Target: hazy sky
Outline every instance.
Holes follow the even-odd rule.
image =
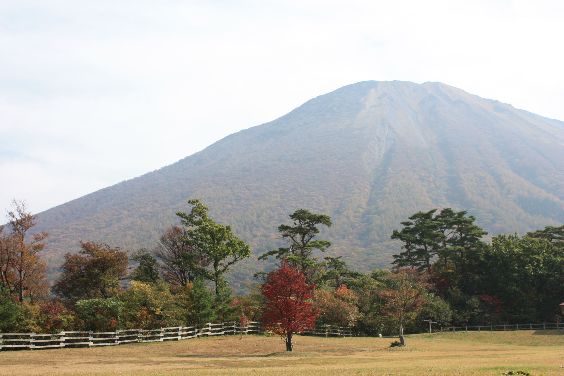
[[[159,168],[183,158],[236,131],[273,120],[311,98],[350,83],[366,80],[442,81],[483,97],[496,99],[545,116],[564,120],[564,1],[373,1],[298,0],[294,1],[54,0],[0,0],[0,210],[5,211],[13,198],[24,199],[33,212],[41,211],[104,187]]]

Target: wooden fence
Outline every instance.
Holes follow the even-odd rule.
[[[507,324],[485,325],[475,325],[457,326],[443,327],[439,330],[443,332],[452,331],[454,332],[459,331],[504,331],[527,330],[564,330],[564,323],[529,323],[525,324]]]
[[[344,327],[331,325],[323,325],[315,327],[315,329],[310,331],[306,331],[301,334],[306,335],[315,336],[334,337],[348,337],[353,336],[352,328],[348,327]]]
[[[0,333],[0,351],[17,350],[31,350],[55,348],[65,348],[111,346],[129,343],[175,341],[206,336],[233,335],[242,334],[257,334],[262,332],[260,322],[251,322],[245,327],[233,322],[226,322],[217,324],[209,323],[199,327],[195,326],[185,327],[172,327],[149,330],[138,329],[120,330],[112,332],[66,331],[54,334],[20,333]],[[564,323],[544,323],[536,324],[531,323],[527,324],[481,325],[440,327],[440,332],[473,331],[500,331],[523,330],[564,330]],[[355,335],[351,328],[328,325],[318,326],[313,330],[302,333],[304,335],[330,337],[349,337]]]
[[[151,342],[174,341],[205,336],[210,336],[244,334],[256,334],[262,331],[259,323],[251,322],[246,326],[241,326],[233,322],[216,324],[209,323],[199,327],[194,326],[188,327],[172,327],[150,330],[134,329],[109,332],[75,331],[65,331],[54,334],[20,333],[0,333],[0,350],[31,350],[55,348],[65,348],[111,346],[129,343],[142,342]]]

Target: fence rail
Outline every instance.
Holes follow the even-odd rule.
[[[441,327],[440,330],[441,332],[458,331],[504,331],[527,330],[564,330],[564,323],[538,323],[516,324],[507,324],[485,325],[475,325],[457,326]]]
[[[210,323],[201,326],[179,327],[171,327],[149,330],[138,329],[120,330],[112,332],[66,331],[54,334],[20,333],[0,333],[0,351],[17,350],[31,350],[57,348],[112,346],[129,343],[142,342],[151,342],[174,341],[207,336],[246,334],[256,334],[261,332],[261,325],[257,322],[251,322],[245,327],[233,322],[227,322],[218,324]]]

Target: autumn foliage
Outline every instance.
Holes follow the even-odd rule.
[[[266,282],[262,287],[262,292],[265,299],[265,307],[262,319],[263,326],[268,330],[280,335],[285,339],[287,351],[292,351],[292,337],[294,333],[300,333],[306,330],[314,328],[318,314],[311,301],[313,297],[315,286],[307,283],[305,275],[297,269],[291,267],[285,262],[280,268],[268,274]]]
[[[90,242],[81,242],[81,251],[77,254],[66,253],[65,258],[65,262],[62,267],[62,273],[60,278],[54,286],[53,291],[67,302],[75,302],[81,299],[102,298],[109,298],[117,295],[120,289],[120,281],[126,274],[128,262],[127,253],[117,248],[113,248],[105,244]]]
[[[320,315],[319,322],[324,324],[351,327],[355,325],[360,315],[358,307],[359,298],[355,292],[344,285],[340,285],[336,290],[332,291],[320,289],[315,292],[314,304]]]
[[[48,287],[45,275],[45,261],[39,257],[39,252],[43,250],[47,234],[42,232],[31,235],[29,234],[36,223],[36,217],[26,210],[24,203],[13,201],[14,209],[8,212],[9,223],[5,232],[5,226],[0,226],[0,288],[6,291],[21,303],[25,300],[31,301],[46,296],[48,292]]]
[[[383,302],[384,314],[394,319],[397,323],[399,330],[399,336],[401,344],[405,346],[404,331],[404,326],[407,321],[421,310],[426,301],[426,286],[425,276],[420,275],[413,269],[400,269],[394,274],[390,276],[391,287],[380,291],[379,295]]]

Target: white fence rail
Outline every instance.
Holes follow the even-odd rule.
[[[443,332],[452,331],[504,331],[527,330],[564,330],[564,323],[547,323],[538,323],[516,324],[507,324],[485,325],[477,325],[455,326],[443,327],[439,330]]]
[[[72,331],[65,331],[54,334],[22,333],[0,333],[0,351],[19,350],[31,350],[55,348],[65,348],[111,346],[129,343],[175,341],[206,336],[211,336],[245,334],[257,334],[262,332],[260,322],[251,322],[245,327],[233,322],[225,323],[208,323],[202,326],[176,327],[170,327],[150,330],[136,329],[120,330],[112,332]],[[473,331],[501,331],[524,330],[564,330],[564,323],[527,323],[529,324],[483,325],[453,326],[440,328],[440,332]],[[331,337],[348,337],[354,335],[352,328],[328,325],[323,325],[309,331],[304,332],[303,335]]]
[[[209,323],[199,327],[195,326],[185,327],[172,327],[149,330],[136,329],[120,330],[113,332],[67,331],[54,334],[20,333],[0,333],[0,351],[15,350],[31,350],[57,348],[112,346],[129,343],[142,342],[151,342],[174,341],[205,336],[210,336],[244,334],[256,334],[261,332],[261,325],[257,322],[251,322],[246,326],[241,326],[237,323],[230,322],[218,324]]]

